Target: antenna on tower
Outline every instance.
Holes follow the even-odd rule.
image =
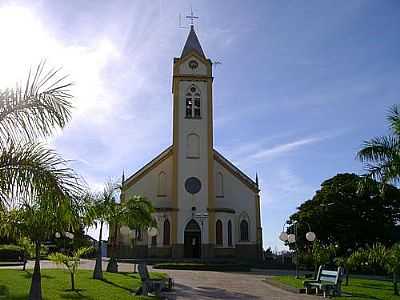
[[[220,65],[223,63],[220,61],[212,61],[212,66],[216,68],[218,66],[216,65]]]
[[[193,28],[194,26],[194,19],[199,19],[199,17],[194,15],[194,13],[192,7],[190,9],[190,15],[184,17],[187,19],[190,19],[190,24],[190,28]],[[177,28],[181,28],[188,29],[189,27],[185,26],[182,25],[182,17],[180,13],[179,15],[179,27]]]
[[[178,28],[183,29],[187,29],[190,27],[184,26],[182,24],[182,17],[180,13],[179,15],[179,24]]]

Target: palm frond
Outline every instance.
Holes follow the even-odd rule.
[[[56,203],[66,197],[76,199],[80,198],[84,190],[82,182],[74,172],[67,165],[67,161],[64,160],[52,150],[47,149],[42,145],[38,143],[21,143],[19,144],[9,143],[0,154],[0,195],[1,199],[6,201],[10,204],[15,199],[28,201],[37,200],[53,201]]]
[[[4,145],[9,141],[16,143],[21,140],[28,141],[32,141],[35,139],[48,136],[57,128],[63,128],[70,118],[70,113],[72,106],[70,100],[72,97],[69,89],[72,83],[66,82],[66,76],[60,76],[60,69],[51,69],[45,72],[45,62],[41,62],[34,72],[29,72],[25,87],[19,86],[13,89],[0,90],[0,146]]]
[[[398,137],[400,136],[400,112],[397,105],[393,105],[389,110],[389,115],[388,113],[387,119],[389,123],[390,127],[394,134]]]
[[[370,162],[386,160],[390,159],[399,154],[400,146],[400,141],[397,137],[389,136],[384,136],[380,137],[376,137],[368,141],[364,141],[363,147],[357,154],[357,158],[362,162]]]

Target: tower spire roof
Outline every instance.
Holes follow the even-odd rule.
[[[190,31],[183,49],[181,56],[182,57],[186,56],[189,52],[194,50],[195,51],[202,57],[205,58],[205,56],[201,46],[198,38],[195,32],[194,27],[192,24],[190,27]]]

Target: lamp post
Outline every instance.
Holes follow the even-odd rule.
[[[290,244],[295,244],[296,258],[295,257],[296,263],[296,277],[294,278],[298,279],[299,277],[298,262],[298,250],[297,239],[298,235],[297,233],[298,227],[298,223],[299,222],[295,221],[293,222],[294,226],[294,233],[289,234],[285,231],[285,227],[286,221],[283,227],[283,229],[280,235],[279,234],[279,239],[284,242],[288,242]],[[306,222],[305,222],[308,226],[309,231],[307,232],[305,236],[307,241],[311,242],[315,242],[316,237],[315,233],[311,230],[311,226]]]
[[[203,245],[203,239],[204,233],[203,229],[204,221],[208,219],[208,213],[204,212],[206,213],[197,213],[193,214],[192,212],[192,216],[197,219],[200,220],[201,226],[201,237],[200,235],[201,241],[201,245]],[[205,258],[204,257],[204,254],[202,250],[201,252],[201,259]],[[199,249],[201,250],[203,249]]]

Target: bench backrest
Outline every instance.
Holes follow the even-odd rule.
[[[150,279],[147,267],[148,266],[144,263],[140,263],[138,267],[139,274],[142,281],[146,281]]]
[[[343,273],[340,266],[336,271],[326,270],[322,269],[321,265],[318,274],[318,280],[320,281],[331,282],[337,285],[340,282],[342,274]]]

